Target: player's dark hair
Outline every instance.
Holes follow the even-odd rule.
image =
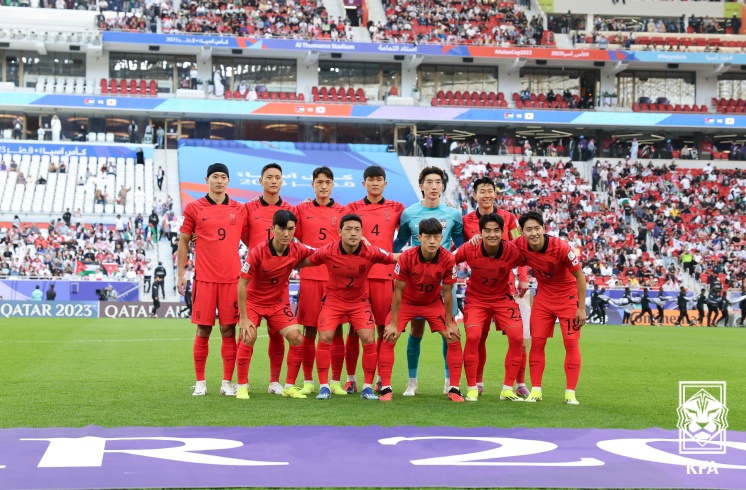
[[[279,226],[282,228],[287,228],[289,222],[293,221],[296,225],[298,221],[296,216],[291,212],[287,210],[279,210],[273,214],[273,226]]]
[[[418,176],[418,180],[419,184],[423,184],[427,175],[435,174],[439,176],[444,183],[446,180],[443,170],[438,167],[434,166],[430,166],[422,169]]]
[[[544,220],[540,212],[534,211],[530,211],[523,214],[519,217],[519,224],[522,230],[528,220],[533,220],[537,221],[543,228],[544,224]]]
[[[476,193],[480,185],[488,185],[492,187],[493,191],[496,191],[496,186],[494,182],[491,178],[487,177],[481,177],[474,182],[473,187],[473,192]]]
[[[273,162],[266,165],[262,168],[261,173],[261,177],[263,177],[266,171],[270,169],[278,169],[282,174],[282,169],[280,165],[276,163]]]
[[[323,175],[333,181],[334,180],[334,176],[332,171],[329,167],[325,166],[315,168],[312,174],[312,181],[315,181],[316,179],[319,175]]]
[[[360,216],[356,214],[346,214],[341,218],[339,226],[341,230],[346,222],[349,221],[354,221],[358,222],[362,227],[362,220]]]
[[[443,230],[443,226],[439,220],[435,218],[428,218],[420,221],[418,226],[419,234],[424,235],[437,235],[442,234]]]
[[[497,223],[501,231],[504,227],[504,219],[499,215],[495,213],[487,213],[489,214],[482,215],[479,220],[479,224],[480,230],[484,229],[488,223]]]
[[[418,181],[421,186],[424,182],[426,177],[432,174],[438,175],[441,179],[443,184],[443,191],[447,183],[447,178],[443,170],[438,167],[433,166],[429,166],[422,169],[418,177]],[[424,191],[421,191],[423,198],[425,194]]]
[[[375,166],[370,166],[365,169],[363,175],[363,179],[364,181],[370,178],[379,177],[383,177],[384,181],[386,180],[386,172],[382,167],[374,165]]]

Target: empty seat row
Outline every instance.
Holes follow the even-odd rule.
[[[155,97],[158,92],[156,80],[130,80],[122,79],[118,81],[112,78],[107,80],[105,78],[100,80],[101,95],[123,95],[146,96]]]
[[[708,111],[707,106],[703,104],[699,106],[695,104],[691,106],[687,104],[683,105],[679,104],[671,105],[673,104],[639,103],[635,103],[632,107],[633,112],[690,112],[707,113]]]

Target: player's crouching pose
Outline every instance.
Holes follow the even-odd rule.
[[[307,398],[294,386],[302,363],[303,339],[299,325],[286,299],[290,273],[294,268],[303,266],[304,259],[313,253],[314,249],[293,241],[297,219],[291,211],[281,210],[275,213],[273,219],[273,238],[252,249],[241,270],[238,286],[238,293],[240,340],[237,356],[238,399],[249,399],[248,375],[253,349],[257,336],[257,328],[263,317],[266,321],[270,335],[278,333],[287,339],[290,345],[287,358],[287,373],[285,386],[282,392],[283,396],[294,398]]]
[[[477,375],[479,346],[483,328],[490,328],[490,319],[494,317],[497,330],[501,330],[508,339],[508,349],[505,359],[505,371],[504,384],[500,396],[501,400],[524,401],[512,389],[522,363],[523,328],[519,307],[510,293],[510,282],[512,268],[525,265],[525,259],[516,246],[506,240],[502,240],[504,221],[502,217],[493,212],[479,217],[479,226],[482,239],[479,243],[467,243],[460,247],[456,253],[455,262],[468,264],[472,272],[467,284],[464,313],[464,324],[466,336],[466,343],[464,351],[464,363],[467,381],[466,401],[476,402],[478,398]]]
[[[446,361],[449,367],[450,387],[448,394],[450,400],[456,402],[465,401],[459,389],[463,360],[458,327],[453,321],[452,312],[452,288],[456,281],[455,262],[452,254],[441,246],[443,227],[438,219],[430,218],[419,221],[418,228],[418,239],[421,244],[402,253],[395,269],[395,284],[392,307],[384,334],[384,341],[381,347],[379,365],[382,382],[381,401],[391,401],[393,394],[391,386],[391,376],[395,357],[394,348],[397,340],[410,321],[417,317],[427,321],[432,332],[438,332],[447,342]]]
[[[368,295],[368,276],[373,265],[394,263],[400,256],[361,242],[362,236],[362,219],[356,214],[347,214],[341,218],[339,231],[340,239],[319,249],[307,259],[311,266],[326,265],[329,275],[326,293],[322,301],[318,324],[319,341],[316,358],[320,389],[317,399],[323,400],[331,398],[328,376],[331,359],[331,345],[337,325],[349,322],[358,335],[363,345],[363,357],[364,383],[360,398],[377,401],[378,397],[373,393],[372,385],[378,361],[375,337],[375,322]]]
[[[522,215],[519,220],[523,236],[514,241],[537,277],[538,287],[531,314],[531,329],[532,343],[529,355],[529,361],[532,390],[526,402],[542,401],[542,378],[545,365],[545,348],[547,339],[553,336],[556,322],[559,321],[566,353],[564,366],[566,377],[565,403],[577,405],[575,390],[578,381],[581,364],[579,341],[581,330],[586,320],[585,302],[586,292],[586,281],[580,261],[571,250],[566,242],[556,237],[545,235],[543,218],[540,213],[532,211]]]

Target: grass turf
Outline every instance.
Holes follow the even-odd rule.
[[[425,336],[420,363],[420,394],[413,398],[400,397],[406,382],[406,334],[399,340],[393,382],[395,394],[392,404],[360,400],[359,396],[337,396],[328,401],[295,400],[267,394],[268,367],[266,334],[258,340],[250,369],[251,399],[245,402],[217,395],[222,374],[219,335],[213,334],[207,368],[208,396],[192,398],[190,386],[194,384],[192,358],[193,327],[185,320],[160,320],[4,319],[0,324],[3,382],[2,427],[152,426],[373,425],[539,427],[640,429],[650,427],[675,428],[679,380],[727,380],[730,430],[746,431],[746,418],[741,407],[746,406],[746,381],[737,371],[743,362],[744,329],[607,326],[585,325],[581,342],[583,364],[577,393],[581,406],[567,406],[562,403],[564,382],[562,338],[557,337],[548,341],[543,403],[529,404],[499,401],[506,341],[493,330],[488,341],[487,390],[477,403],[453,404],[442,395],[443,365],[439,335]],[[358,380],[362,382],[362,369],[358,367]]]

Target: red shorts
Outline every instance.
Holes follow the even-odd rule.
[[[365,299],[356,304],[346,303],[335,298],[331,299],[327,297],[326,301],[322,302],[317,327],[319,331],[332,331],[336,329],[339,324],[350,323],[355,330],[368,329],[374,329],[376,325],[370,304],[367,299]]]
[[[532,338],[549,338],[553,337],[556,322],[559,321],[560,326],[563,338],[579,338],[581,327],[574,324],[575,315],[577,310],[577,303],[571,303],[564,305],[547,305],[538,300],[534,301],[531,311],[530,324]]]
[[[431,332],[446,331],[445,318],[445,310],[443,301],[438,298],[430,304],[425,306],[413,305],[403,302],[400,305],[397,328],[401,332],[405,331],[407,324],[413,319],[418,318],[427,321]],[[387,326],[391,319],[391,312],[386,320]]]
[[[299,324],[288,304],[278,304],[270,306],[259,306],[247,304],[247,314],[252,323],[259,328],[262,318],[266,320],[268,329],[270,336],[289,326]]]
[[[393,281],[386,279],[368,279],[369,298],[376,325],[386,325],[388,315],[391,309],[391,305],[393,296]]]
[[[318,322],[320,307],[326,287],[327,281],[319,281],[311,279],[301,279],[298,295],[298,304],[297,317],[300,324],[309,327],[316,327]]]
[[[237,323],[239,318],[237,295],[237,283],[214,283],[195,280],[192,289],[192,308],[191,323],[204,326],[214,326],[216,317],[216,309],[220,325],[232,325]]]
[[[518,304],[510,297],[496,299],[493,303],[466,302],[464,310],[464,327],[479,326],[489,328],[490,319],[494,318],[496,329],[505,332],[508,328],[515,327],[522,327],[522,321]]]

